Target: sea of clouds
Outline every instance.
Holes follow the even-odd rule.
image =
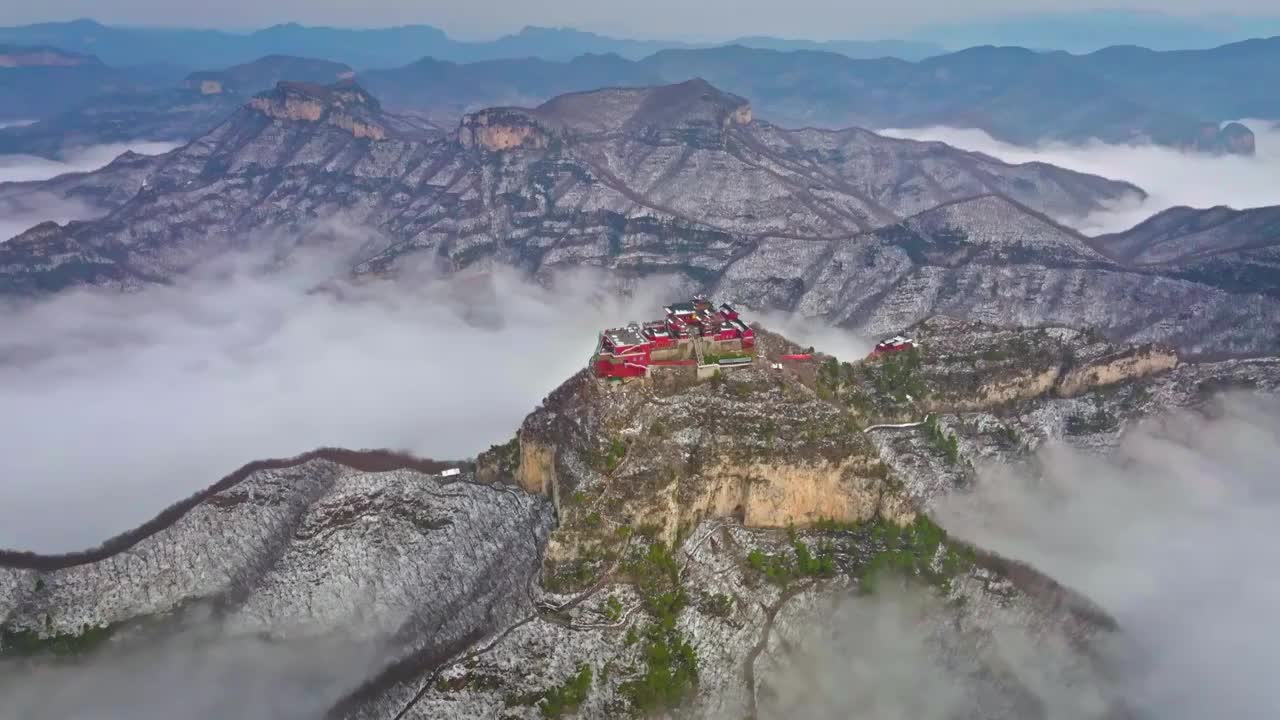
[[[316,290],[335,270],[324,263],[268,272],[242,257],[171,287],[155,287],[129,295],[89,292],[63,294],[47,301],[10,309],[0,317],[0,445],[6,481],[0,506],[0,546],[55,551],[90,546],[145,520],[164,507],[254,459],[289,456],[320,446],[402,449],[437,458],[464,458],[511,437],[523,417],[552,389],[587,364],[598,330],[623,318],[646,317],[660,311],[662,293],[642,291],[626,299],[607,293],[590,274],[562,276],[551,290],[506,272],[447,277],[424,274],[368,284],[330,283]],[[57,508],[57,522],[48,522],[50,508]]]
[[[1186,720],[1220,717],[1272,717],[1280,706],[1280,687],[1274,681],[1274,668],[1280,666],[1280,644],[1276,643],[1275,607],[1280,606],[1280,565],[1274,561],[1280,538],[1280,489],[1274,470],[1280,462],[1280,401],[1245,394],[1222,397],[1202,411],[1175,411],[1147,420],[1127,434],[1116,452],[1103,456],[1052,445],[1041,452],[1043,474],[1033,477],[997,467],[983,472],[973,493],[948,496],[937,509],[937,520],[952,532],[983,547],[1026,562],[1100,604],[1119,623],[1120,633],[1107,653],[1130,706],[1151,717]]]
[[[133,143],[105,144],[69,150],[59,160],[28,155],[0,155],[0,183],[42,181],[68,173],[87,172],[103,167],[127,150],[146,155],[162,154],[176,147],[176,143],[141,141]],[[92,218],[102,214],[102,209],[81,200],[64,198],[50,192],[27,192],[0,199],[0,243],[43,221],[65,222]]]
[[[1280,125],[1260,120],[1243,120],[1256,135],[1257,154],[1251,157],[1230,155],[1216,156],[1151,145],[1116,145],[1097,141],[1080,144],[1054,142],[1028,147],[998,141],[982,130],[941,127],[879,130],[885,135],[918,140],[939,141],[967,150],[981,152],[1011,163],[1044,162],[1070,169],[1134,183],[1150,195],[1144,202],[1125,203],[1086,217],[1060,219],[1087,234],[1102,234],[1127,229],[1156,213],[1174,206],[1209,207],[1226,204],[1237,209],[1280,204]]]
[[[1127,433],[1116,451],[1105,455],[1052,442],[1039,451],[1041,475],[1002,466],[981,467],[972,490],[943,497],[931,513],[952,535],[1031,566],[1090,598],[1118,622],[1118,631],[1100,636],[1087,655],[1101,672],[1095,681],[1082,681],[1072,669],[1086,654],[1008,627],[971,653],[992,656],[1031,694],[1039,717],[1064,720],[1100,720],[1122,716],[1174,720],[1272,717],[1280,706],[1280,688],[1274,681],[1274,668],[1280,665],[1280,644],[1276,643],[1275,607],[1280,606],[1280,568],[1274,552],[1280,541],[1280,488],[1273,469],[1280,463],[1280,400],[1245,394],[1222,396],[1200,411],[1178,410],[1147,419]],[[848,595],[819,625],[789,628],[790,637],[779,643],[788,660],[770,677],[770,717],[829,720],[853,716],[885,720],[936,720],[985,716],[977,687],[984,681],[939,645],[939,619],[950,616],[942,601],[914,588],[888,584],[873,596]]]

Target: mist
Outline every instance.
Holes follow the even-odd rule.
[[[275,720],[312,720],[321,716],[381,666],[381,643],[339,636],[274,640],[225,632],[214,623],[141,642],[115,643],[110,653],[96,653],[71,664],[47,663],[9,667],[0,677],[0,720],[214,720],[220,718],[271,718]]]
[[[42,181],[67,173],[93,171],[106,165],[127,150],[147,155],[164,153],[177,147],[176,143],[142,141],[134,143],[97,145],[70,150],[59,160],[27,155],[0,155],[0,183]],[[42,222],[51,221],[62,224],[74,220],[85,220],[103,215],[103,209],[82,200],[64,197],[53,192],[24,192],[0,197],[0,243],[5,241]]]
[[[1280,401],[1242,395],[1219,400],[1204,413],[1181,411],[1148,420],[1126,436],[1113,456],[1101,457],[1058,446],[1042,450],[1043,476],[1031,478],[1006,469],[983,471],[973,494],[949,496],[938,505],[936,517],[947,530],[980,546],[1026,562],[1099,603],[1118,621],[1121,631],[1110,653],[1129,704],[1154,717],[1191,720],[1212,717],[1273,717],[1280,706],[1280,687],[1274,681],[1274,668],[1280,667],[1280,644],[1276,643],[1275,607],[1280,606],[1280,568],[1274,559],[1279,538],[1280,490],[1273,471],[1280,461]]]
[[[751,308],[744,313],[748,321],[758,321],[765,327],[802,346],[810,346],[819,351],[835,357],[842,361],[850,362],[864,357],[870,353],[875,345],[867,339],[844,328],[837,327],[824,320],[776,310]]]
[[[57,160],[31,155],[0,155],[0,182],[24,182],[44,180],[71,172],[87,172],[101,168],[123,153],[130,151],[145,155],[158,155],[178,147],[181,143],[167,142],[137,141],[137,142],[96,145],[66,150]]]
[[[0,476],[7,478],[0,499],[0,547],[56,552],[92,546],[153,516],[156,512],[254,459],[289,456],[321,446],[401,449],[437,459],[462,459],[510,438],[524,417],[549,391],[586,366],[600,328],[655,315],[672,297],[661,284],[638,288],[624,300],[592,273],[565,274],[547,288],[524,280],[512,271],[440,276],[423,269],[394,281],[330,282],[340,266],[336,259],[312,254],[282,270],[245,256],[214,265],[176,285],[127,294],[75,292],[12,308],[0,317]]]
[[[1124,203],[1082,218],[1057,218],[1087,234],[1100,234],[1125,230],[1156,213],[1174,206],[1208,207],[1226,205],[1239,209],[1280,204],[1280,125],[1258,120],[1242,120],[1256,134],[1256,156],[1216,156],[1151,145],[1114,145],[1095,141],[1083,144],[1047,143],[1030,148],[997,141],[982,130],[939,127],[912,129],[888,129],[877,131],[888,136],[920,140],[939,141],[968,150],[981,152],[1011,163],[1044,162],[1070,169],[1134,183],[1150,194],[1144,202]]]

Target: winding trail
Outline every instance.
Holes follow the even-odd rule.
[[[895,424],[880,424],[869,426],[862,431],[868,433],[874,430],[885,429],[902,429],[918,427],[924,425],[928,420],[930,416],[926,415],[924,419],[920,421],[914,422]]]

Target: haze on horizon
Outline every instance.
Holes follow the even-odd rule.
[[[1187,33],[1213,38],[1241,39],[1280,31],[1280,14],[1269,0],[1112,0],[1105,6],[1084,7],[1061,0],[979,0],[961,5],[937,0],[911,0],[905,3],[841,2],[837,0],[805,0],[784,4],[750,0],[708,0],[693,4],[672,0],[610,4],[573,0],[547,0],[534,4],[501,0],[489,3],[415,3],[408,0],[378,0],[358,5],[334,0],[263,2],[235,0],[205,6],[176,5],[158,0],[55,0],[37,5],[10,4],[0,9],[0,27],[88,18],[110,25],[248,31],[285,22],[353,29],[406,25],[432,25],[461,40],[487,40],[528,27],[569,27],[627,38],[681,41],[722,41],[745,36],[768,36],[814,40],[927,39],[954,48],[985,42],[1047,47],[1044,42],[1062,24],[1108,28],[1108,41],[1155,45],[1150,39],[1168,35],[1170,47],[1192,46]],[[1069,48],[1071,27],[1063,27],[1055,32],[1065,39],[1052,47]]]

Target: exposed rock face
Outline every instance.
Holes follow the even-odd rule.
[[[498,152],[523,147],[538,149],[547,147],[550,141],[550,133],[538,124],[531,115],[516,109],[494,109],[466,116],[462,121],[458,133],[458,140],[464,148],[479,148],[493,152]]]
[[[357,86],[349,84],[327,87],[283,81],[274,92],[252,98],[249,107],[277,120],[309,122],[323,122],[348,132],[358,139],[367,138],[375,140],[387,139],[387,131],[374,120],[378,111],[378,102]]]
[[[1071,397],[1092,389],[1140,379],[1149,375],[1165,372],[1176,367],[1179,362],[1176,354],[1166,349],[1151,347],[1129,349],[1087,361],[1072,368],[1057,381],[1056,389],[1058,394],[1065,397]]]
[[[809,526],[823,518],[844,522],[860,522],[883,516],[905,524],[915,517],[908,506],[894,498],[873,446],[851,428],[850,421],[794,378],[759,367],[734,369],[732,393],[709,383],[695,385],[693,368],[674,368],[653,380],[612,390],[583,372],[551,394],[546,404],[527,418],[518,436],[520,464],[512,476],[523,488],[556,498],[560,512],[578,514],[584,502],[603,510],[610,523],[655,525],[658,536],[670,542],[705,519],[735,518],[749,527]],[[553,545],[550,556],[565,557]],[[780,354],[765,341],[766,353]]]

